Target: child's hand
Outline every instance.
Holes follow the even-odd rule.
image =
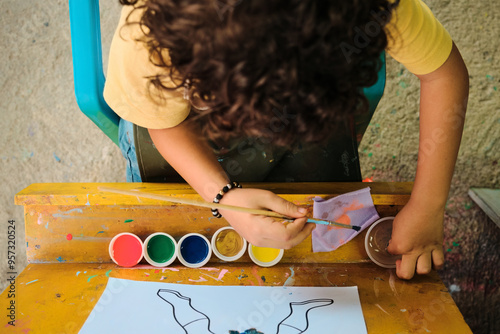
[[[407,204],[397,215],[393,223],[392,237],[387,250],[393,254],[402,254],[402,259],[397,261],[396,266],[396,270],[397,276],[403,279],[410,279],[414,276],[415,271],[419,274],[428,274],[433,266],[436,269],[441,269],[444,263],[443,245],[443,228],[444,208],[435,208],[423,207],[417,203],[412,203],[411,200]]]
[[[289,249],[302,242],[311,233],[316,224],[307,224],[305,216],[307,212],[307,208],[301,208],[290,202],[285,200],[269,191],[257,189],[246,189],[236,188],[225,194],[221,201],[222,204],[233,205],[257,209],[270,210],[291,217],[298,218],[289,223],[285,223],[281,220],[274,218],[226,210],[220,210],[220,212],[227,221],[234,227],[237,232],[249,242],[256,246]]]

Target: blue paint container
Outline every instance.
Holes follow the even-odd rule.
[[[177,245],[177,256],[179,260],[184,266],[192,268],[198,268],[204,266],[210,259],[212,252],[211,248],[210,243],[206,237],[200,234],[196,233],[189,233],[180,239]]]

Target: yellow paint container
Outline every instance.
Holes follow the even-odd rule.
[[[247,246],[247,241],[242,237],[231,227],[224,227],[216,231],[212,238],[211,242],[213,253],[221,260],[230,262],[237,260],[243,256],[246,250]]]
[[[284,249],[279,249],[263,247],[259,247],[249,244],[248,248],[248,252],[251,259],[254,263],[262,267],[270,267],[278,263],[282,258],[284,253]]]

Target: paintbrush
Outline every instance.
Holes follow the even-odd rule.
[[[294,220],[295,218],[283,215],[272,211],[256,209],[216,203],[211,203],[193,199],[181,198],[170,196],[156,194],[143,192],[136,190],[124,190],[107,187],[98,187],[99,191],[109,192],[124,195],[135,196],[175,203],[198,206],[202,207],[234,211],[266,216],[288,220]],[[312,218],[307,218],[307,223],[312,223],[330,226],[334,226],[343,228],[352,229],[356,231],[360,231],[360,226],[349,225],[331,221],[314,219]]]

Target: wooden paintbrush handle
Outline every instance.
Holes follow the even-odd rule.
[[[101,191],[110,192],[125,195],[148,198],[153,199],[175,203],[191,205],[222,210],[228,210],[272,217],[284,219],[295,219],[272,211],[254,209],[236,206],[212,203],[207,202],[193,199],[181,198],[171,196],[149,193],[142,192],[138,190],[126,190],[118,189],[107,187],[99,187],[98,189]]]
[[[209,208],[215,208],[221,210],[228,210],[252,214],[256,215],[260,215],[282,219],[289,220],[293,220],[296,218],[289,217],[272,211],[255,209],[248,208],[217,203],[211,203],[203,201],[191,199],[181,198],[170,196],[150,193],[142,192],[138,190],[124,190],[107,187],[97,187],[101,191],[115,193],[125,195],[135,196],[182,204],[191,205]],[[310,218],[308,222],[319,224],[336,226],[359,231],[360,227],[340,223],[314,219]]]

